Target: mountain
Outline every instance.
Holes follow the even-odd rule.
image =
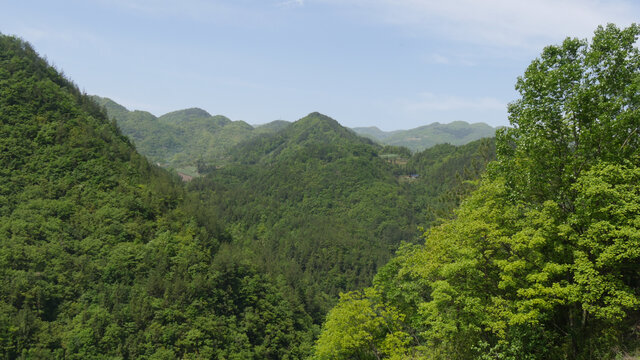
[[[265,124],[252,126],[242,121],[233,121],[222,115],[212,115],[200,108],[192,108],[170,112],[157,118],[150,113],[142,111],[131,111],[107,98],[94,96],[93,99],[105,107],[109,118],[114,118],[122,132],[132,139],[139,151],[153,161],[192,175],[197,174],[197,165],[220,166],[228,164],[230,152],[234,146],[259,135],[279,132],[290,126],[290,122],[278,120]],[[495,136],[495,129],[483,123],[470,124],[461,121],[448,124],[435,123],[409,130],[385,132],[375,127],[363,127],[350,129],[361,136],[366,137],[382,144],[407,147],[415,152],[443,143],[462,145],[481,138]]]
[[[484,123],[476,123],[470,124],[463,121],[457,121],[447,124],[435,123],[408,130],[399,130],[388,132],[383,131],[375,127],[359,127],[351,129],[360,135],[372,139],[383,144],[400,146],[404,146],[414,151],[420,151],[438,144],[447,143],[454,145],[463,145],[472,141],[487,137],[494,137],[496,129]]]
[[[391,162],[383,156],[388,149],[357,135],[334,120],[319,113],[312,113],[276,133],[257,136],[235,146],[230,153],[230,161],[222,168],[200,169],[207,175],[190,182],[189,187],[228,224],[232,247],[238,253],[244,253],[268,273],[285,281],[315,320],[319,324],[340,293],[369,285],[373,275],[390,257],[402,241],[415,242],[418,225],[425,225],[426,214],[439,209],[445,212],[455,206],[456,201],[443,201],[446,192],[462,186],[455,170],[462,171],[466,164],[457,163],[451,159],[482,159],[479,144],[469,145],[469,151],[461,151],[453,146],[431,157],[435,164],[416,165],[416,170],[408,170],[406,161]],[[436,184],[428,178],[406,180],[410,171],[426,172],[427,168],[433,171]],[[464,179],[478,177],[469,173]]]
[[[293,297],[283,292],[281,285],[229,250],[225,243],[227,236],[216,215],[200,207],[198,200],[185,191],[181,182],[164,170],[149,163],[107,117],[102,108],[38,56],[29,44],[15,38],[0,35],[0,225],[0,352],[3,358],[129,359],[222,358],[302,358],[307,354],[312,334],[310,319]],[[108,104],[128,119],[146,123],[145,131],[162,130],[162,123],[147,113],[133,112]]]
[[[293,156],[298,153],[308,151],[312,148],[321,151],[329,152],[334,149],[343,151],[342,156],[347,154],[343,152],[357,144],[378,147],[370,140],[360,137],[341,125],[335,120],[316,112],[309,115],[285,127],[280,131],[241,143],[231,151],[232,162],[241,163],[263,161],[288,155]]]
[[[124,107],[110,99],[93,96],[92,99],[105,108],[110,118],[116,119],[117,125],[122,132],[133,141],[138,151],[154,162],[165,163],[169,162],[173,154],[176,154],[184,151],[186,137],[183,131],[174,127],[169,124],[161,122],[151,113],[144,111],[129,111]]]
[[[358,127],[351,129],[360,135],[374,140],[381,141],[385,139],[394,132],[386,132],[381,130],[375,126],[368,127]]]
[[[156,117],[150,113],[142,111],[131,111],[107,98],[92,96],[94,100],[105,108],[109,117],[114,119],[124,134],[131,138],[139,151],[153,161],[180,171],[190,173],[196,173],[196,164],[200,161],[218,165],[226,163],[229,150],[235,145],[247,139],[261,134],[275,132],[284,127],[286,122],[274,122],[255,129],[244,121],[233,121],[221,115],[214,116],[199,108],[193,108],[175,111]]]
[[[202,120],[208,120],[205,122],[215,127],[221,127],[232,121],[221,115],[214,117],[205,110],[198,108],[189,108],[168,113],[159,117],[158,120],[165,123],[178,125],[187,122]]]
[[[257,125],[254,126],[255,132],[260,133],[271,133],[279,131],[287,127],[292,123],[287,121],[281,120],[276,120],[269,123]]]
[[[477,178],[492,155],[491,142],[476,142],[460,147],[446,145],[413,155],[406,148],[380,145],[360,136],[326,116],[315,112],[293,123],[279,121],[255,127],[192,107],[157,117],[145,111],[130,111],[107,98],[88,97],[39,57],[28,44],[14,38],[0,36],[0,296],[0,352],[8,358],[198,358],[305,358],[327,313],[342,292],[363,289],[403,242],[418,242],[417,227],[430,225],[449,213],[474,186],[467,181]],[[203,175],[187,185],[136,151],[134,144],[155,162],[169,157],[170,165],[198,164]],[[221,162],[197,161],[207,157]]]

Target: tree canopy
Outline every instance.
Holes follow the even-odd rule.
[[[216,218],[203,219],[179,180],[163,170],[148,163],[107,118],[100,107],[36,54],[29,44],[12,37],[0,36],[0,358],[133,359],[173,359],[180,358],[261,359],[302,358],[307,353],[312,332],[310,319],[299,305],[284,294],[276,281],[221,246],[222,234],[216,226]]]
[[[640,28],[636,24],[624,29],[610,25],[597,28],[591,40],[566,39],[561,45],[546,47],[541,56],[532,62],[515,86],[522,96],[509,105],[511,127],[501,131],[497,139],[497,161],[491,164],[480,185],[456,212],[455,218],[427,231],[422,245],[407,246],[378,273],[372,289],[362,295],[345,295],[330,313],[316,346],[316,357],[320,359],[409,357],[443,359],[600,359],[621,357],[633,353],[640,343],[635,329],[639,321],[640,291],[640,209],[638,179],[640,168],[640,57],[637,45]],[[398,331],[407,342],[395,352],[383,353],[372,347]],[[346,317],[345,312],[366,314],[373,303],[396,315],[390,317],[378,310],[377,320]],[[357,331],[368,332],[370,341],[346,348],[342,339]],[[371,321],[392,322],[382,333],[370,329]],[[336,325],[340,316],[350,320],[348,329]]]

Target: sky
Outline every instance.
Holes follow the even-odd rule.
[[[37,51],[87,93],[110,98],[132,110],[146,110],[158,116],[171,111],[193,107],[253,124],[260,124],[279,119],[294,121],[316,110],[350,127],[376,126],[383,130],[409,129],[435,122],[446,123],[453,121],[484,122],[493,126],[508,125],[507,104],[519,98],[514,86],[517,79],[547,45],[558,44],[566,37],[589,38],[598,25],[614,23],[623,28],[640,18],[640,2],[629,0],[596,1],[592,0],[302,0],[0,0],[0,33],[18,36],[31,43]]]

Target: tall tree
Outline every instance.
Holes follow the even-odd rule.
[[[502,131],[497,140],[498,157],[479,187],[462,205],[455,218],[426,232],[424,245],[406,248],[377,274],[375,293],[382,303],[398,312],[405,333],[412,335],[410,345],[417,354],[434,359],[576,359],[613,358],[639,346],[640,340],[634,332],[640,320],[640,280],[637,274],[640,269],[640,177],[640,56],[636,44],[640,31],[637,25],[622,29],[609,25],[597,29],[591,41],[568,39],[558,46],[549,46],[527,69],[516,85],[522,97],[509,106],[511,128]],[[336,338],[323,333],[317,347],[319,355],[339,351],[341,343],[327,341]],[[337,328],[327,321],[323,332],[335,332]],[[348,309],[345,296],[336,309]],[[391,332],[376,334],[379,340]]]
[[[640,28],[636,24],[622,30],[611,24],[597,29],[591,42],[568,37],[560,46],[547,46],[539,58],[534,60],[515,85],[522,97],[509,105],[509,117],[512,127],[501,130],[498,151],[501,174],[507,177],[509,185],[520,199],[541,202],[551,197],[559,202],[565,210],[573,210],[571,186],[582,172],[587,170],[597,161],[618,161],[636,156],[640,142],[640,53],[635,46]]]

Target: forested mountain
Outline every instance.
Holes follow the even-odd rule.
[[[216,218],[203,216],[196,200],[190,200],[180,181],[161,169],[148,163],[108,119],[98,105],[38,56],[29,44],[12,37],[0,36],[0,358],[130,359],[249,358],[263,359],[300,358],[306,354],[310,343],[310,320],[301,307],[280,291],[281,287],[249,263],[220,247],[226,236]],[[159,121],[142,113],[138,114],[152,125]]]
[[[94,100],[105,108],[109,117],[115,119],[120,130],[133,141],[138,151],[153,161],[165,166],[169,166],[183,172],[194,173],[196,164],[200,160],[204,160],[208,163],[221,164],[226,162],[228,153],[233,146],[243,141],[259,134],[275,132],[286,126],[287,122],[277,121],[254,128],[250,125],[242,121],[233,121],[221,115],[212,116],[207,112],[198,108],[194,108],[176,111],[157,117],[150,113],[143,111],[131,111],[107,98],[92,96]]]
[[[254,128],[254,132],[259,133],[271,133],[276,132],[282,130],[290,125],[291,123],[287,121],[281,120],[276,120],[265,124],[255,125]]]
[[[455,121],[447,124],[434,123],[409,130],[399,130],[387,132],[381,130],[376,127],[358,127],[351,129],[358,134],[374,140],[382,144],[399,146],[403,146],[415,151],[420,151],[431,147],[438,144],[448,143],[454,145],[463,145],[478,139],[495,136],[496,129],[484,123],[469,123],[462,121]]]
[[[198,359],[620,359],[640,357],[640,52],[637,47],[640,26],[621,29],[612,25],[597,29],[592,41],[572,39],[546,48],[515,83],[521,97],[509,105],[511,127],[498,130],[498,138],[477,140],[461,146],[443,143],[415,153],[403,146],[377,144],[317,112],[292,123],[281,121],[254,127],[194,108],[159,116],[126,109],[106,99],[86,96],[18,38],[0,36],[0,357],[7,359],[29,358]],[[201,176],[186,184],[154,163],[197,166]],[[150,159],[136,152],[135,143]]]
[[[204,110],[197,108],[186,109],[172,112],[156,118],[153,114],[143,111],[130,111],[110,99],[93,95],[93,99],[105,108],[109,117],[115,119],[121,131],[134,142],[138,151],[153,161],[185,173],[196,174],[195,167],[199,161],[214,166],[221,166],[229,161],[229,153],[234,146],[258,135],[278,132],[289,126],[290,122],[278,120],[265,124],[252,126],[242,121],[233,121],[221,115],[213,116]],[[353,128],[356,134],[369,138],[381,144],[407,147],[413,151],[421,151],[437,144],[449,143],[455,145],[463,145],[478,139],[495,136],[495,129],[483,123],[470,124],[460,121],[447,124],[436,123],[409,130],[403,130],[384,132],[375,127],[361,128]]]
[[[330,311],[316,346],[315,359],[631,359],[640,356],[638,330],[640,315],[640,54],[637,45],[640,28],[636,24],[622,30],[612,25],[598,28],[591,42],[568,38],[560,45],[547,47],[518,80],[516,87],[522,96],[509,106],[511,127],[500,131],[497,140],[497,162],[490,164],[479,186],[456,212],[454,218],[426,231],[422,245],[406,246],[376,274],[373,287],[341,295],[340,303]]]
[[[0,37],[0,166],[0,345],[3,358],[234,358],[306,358],[319,325],[340,292],[365,287],[402,241],[416,242],[416,229],[452,209],[468,186],[463,180],[476,178],[493,155],[493,142],[479,142],[460,148],[451,146],[413,157],[407,148],[382,147],[360,137],[328,117],[314,113],[294,123],[279,121],[254,128],[198,109],[188,109],[156,118],[147,112],[132,112],[107,100],[86,96],[35,53],[28,43],[6,36]],[[153,155],[179,151],[187,127],[211,134],[235,127],[256,133],[225,150],[225,167],[199,161],[205,177],[193,181],[187,190],[179,179],[147,161],[104,113],[104,105],[124,130],[129,122],[137,123],[131,138]]]
[[[382,155],[392,152],[410,155],[409,149],[391,147],[383,148],[343,127],[338,122],[319,113],[312,113],[276,133],[256,137],[237,146],[231,151],[231,161],[222,168],[200,168],[207,175],[190,183],[189,188],[200,195],[204,203],[229,224],[233,247],[246,253],[271,274],[282,277],[305,305],[307,310],[319,323],[340,292],[369,285],[377,269],[386,262],[402,241],[414,242],[418,237],[417,227],[450,212],[460,199],[456,194],[466,191],[464,180],[477,178],[487,162],[493,157],[492,141],[479,142],[460,148],[450,145],[435,151],[419,155],[415,160],[392,162]]]

